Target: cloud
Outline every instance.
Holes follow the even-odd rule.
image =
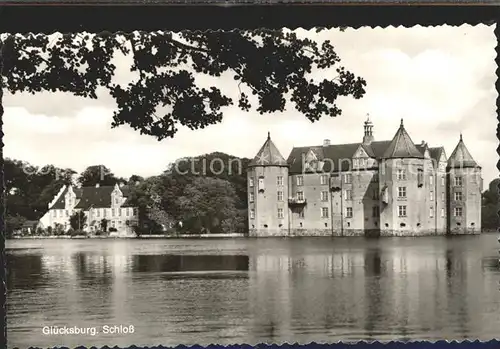
[[[360,142],[363,135],[363,123],[368,112],[375,125],[374,130],[376,140],[392,139],[402,117],[410,135],[415,142],[426,140],[432,146],[444,145],[448,156],[454,150],[461,131],[471,153],[483,167],[483,176],[487,182],[498,176],[496,148],[498,144],[495,134],[496,127],[495,52],[496,40],[493,26],[480,25],[474,26],[465,25],[459,27],[367,28],[323,31],[317,34],[313,31],[297,30],[298,34],[319,41],[330,39],[341,59],[341,64],[367,81],[366,95],[362,99],[340,98],[339,105],[343,111],[341,116],[334,118],[325,117],[313,124],[289,105],[286,112],[262,115],[254,111],[244,112],[233,106],[224,109],[224,118],[222,123],[197,131],[181,128],[175,138],[158,142],[154,138],[142,135],[125,125],[111,130],[110,125],[115,103],[105,91],[101,91],[98,100],[89,100],[59,93],[4,95],[5,156],[22,159],[37,164],[51,163],[63,167],[71,167],[79,171],[92,164],[104,163],[117,174],[125,177],[135,174],[146,176],[160,173],[171,162],[178,158],[217,151],[221,151],[239,156],[253,157],[266,139],[268,130],[283,156],[287,157],[293,146],[319,145],[327,137],[333,144]],[[197,81],[204,85],[215,84],[233,98],[239,93],[230,73],[220,78],[197,76]],[[114,63],[118,68],[118,80],[125,82],[136,78],[129,70],[130,57],[117,56]],[[316,77],[334,77],[335,70],[312,73]]]

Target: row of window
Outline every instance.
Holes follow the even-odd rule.
[[[129,217],[127,216],[137,215],[137,208],[132,208],[127,207],[125,208],[116,208],[109,209],[105,208],[91,209],[91,215],[97,217],[107,217],[110,209],[111,211],[110,217],[118,216],[118,217],[122,216]],[[60,210],[53,210],[52,216],[55,218],[58,217],[70,217],[70,210]]]
[[[406,169],[398,169],[395,177],[399,180],[407,180],[407,174]],[[345,184],[352,184],[352,174],[344,174],[343,179]],[[328,185],[328,175],[320,175],[320,185]],[[303,176],[296,176],[296,186],[304,186],[304,180]],[[454,186],[462,186],[462,177],[454,177]],[[277,176],[277,186],[283,186],[283,176]],[[423,180],[423,171],[419,170],[418,177],[418,183],[421,184]],[[249,186],[252,187],[254,186],[254,179],[249,177]],[[430,185],[433,185],[434,175],[429,176]],[[445,186],[445,178],[443,175],[441,178],[441,184]],[[378,182],[378,176],[373,176],[374,180]],[[119,200],[116,200],[117,205]],[[475,176],[472,177],[475,179]]]
[[[322,207],[321,210],[321,218],[328,218],[329,216],[329,208],[327,207]],[[345,217],[348,218],[352,218],[353,216],[353,208],[351,207],[347,207],[345,211]],[[372,216],[375,217],[379,217],[380,213],[379,206],[373,206],[372,211]],[[284,209],[282,208],[278,208],[277,215],[278,219],[283,219],[284,217]],[[255,219],[255,209],[251,209],[250,212],[250,217],[251,219]],[[301,218],[305,218],[305,214],[303,209],[299,213],[299,217]]]
[[[398,208],[398,217],[407,217],[407,206],[401,204]],[[329,211],[328,207],[321,207],[321,218],[329,218]],[[345,218],[353,218],[353,208],[348,206],[345,210]],[[462,207],[454,207],[454,217],[461,217],[463,213]],[[379,217],[380,213],[379,206],[372,206],[372,217]],[[278,208],[277,216],[280,220],[284,218],[284,208]],[[250,218],[255,220],[255,210],[251,208],[250,213]],[[432,219],[434,216],[434,207],[430,207],[429,215]],[[441,210],[441,217],[445,217],[445,210],[443,207]],[[300,218],[305,218],[304,211],[302,210],[299,215]]]
[[[407,187],[398,187],[398,198],[407,198]],[[352,190],[345,190],[345,194],[344,196],[345,200],[353,200]],[[462,192],[454,192],[454,201],[462,201],[463,197]],[[329,191],[322,191],[320,195],[321,195],[321,201],[328,201]],[[277,201],[284,201],[284,196],[283,191],[277,191]],[[379,199],[379,195],[378,190],[374,189],[372,197],[375,201]],[[297,194],[297,200],[304,200],[304,193],[300,190]],[[250,191],[249,196],[249,202],[254,202],[254,193]],[[434,192],[430,190],[430,196],[429,194],[430,201],[434,201]],[[444,201],[445,199],[445,194],[443,191],[441,194],[441,200]]]

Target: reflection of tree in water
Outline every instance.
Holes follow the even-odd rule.
[[[20,289],[35,289],[46,284],[43,274],[42,259],[42,255],[24,255],[8,254],[7,252],[6,257],[7,271],[6,269],[7,283],[7,290]]]
[[[132,268],[132,272],[175,272],[210,271],[249,271],[249,257],[240,255],[137,255],[133,257]]]

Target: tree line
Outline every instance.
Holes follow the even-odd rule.
[[[115,176],[111,170],[103,165],[90,166],[80,174],[71,169],[62,169],[52,165],[41,167],[34,166],[24,161],[5,158],[6,214],[6,230],[8,236],[20,228],[28,221],[37,221],[48,211],[48,206],[63,185],[71,184],[85,186],[125,184],[129,187],[129,201],[131,205],[138,208],[138,225],[134,227],[138,235],[159,233],[165,229],[172,233],[246,233],[248,226],[247,219],[246,170],[250,159],[239,158],[222,153],[213,153],[196,157],[180,159],[169,165],[167,169],[159,175],[146,178],[136,175],[126,178]],[[76,215],[69,220],[72,226],[85,219]]]

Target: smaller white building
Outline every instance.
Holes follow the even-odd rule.
[[[71,185],[67,186],[63,186],[48,206],[48,210],[40,221],[43,227],[50,227],[55,228],[57,224],[61,225],[66,232],[70,229],[70,218],[76,211],[83,211],[86,216],[86,223],[78,229],[88,232],[102,230],[102,223],[103,219],[107,220],[107,230],[114,228],[117,230],[115,234],[119,236],[127,236],[135,235],[132,227],[138,224],[138,211],[136,207],[131,207],[127,201],[129,194],[129,187],[116,185],[114,186],[102,186],[84,187],[78,188]]]

